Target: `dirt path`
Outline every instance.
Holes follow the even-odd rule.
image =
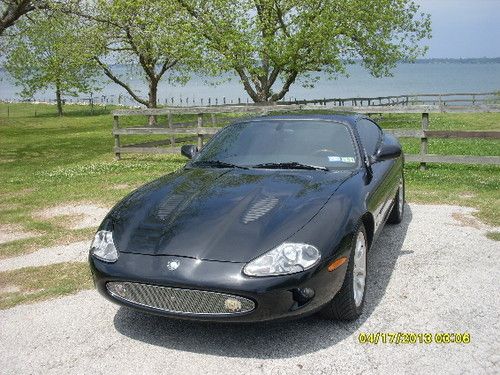
[[[41,266],[58,263],[74,261],[85,261],[88,255],[90,240],[86,241],[83,241],[57,246],[47,248],[43,248],[35,252],[15,257],[0,260],[0,272],[33,266]]]

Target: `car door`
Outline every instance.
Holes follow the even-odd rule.
[[[366,186],[367,190],[366,198],[369,211],[373,213],[375,225],[375,232],[378,232],[391,207],[393,200],[393,193],[394,177],[391,172],[395,169],[393,159],[386,161],[381,161],[371,164],[373,175]],[[379,126],[368,118],[360,118],[356,123],[362,149],[368,157],[375,155],[381,145],[383,137],[383,133]]]

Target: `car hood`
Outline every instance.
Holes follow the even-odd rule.
[[[234,262],[247,262],[278,245],[295,233],[314,217],[344,180],[349,176],[351,172],[338,172],[285,170],[192,168],[184,169],[161,178],[138,189],[118,204],[107,217],[112,224],[114,241],[119,251],[151,255],[170,255],[188,257],[203,260],[212,260]]]

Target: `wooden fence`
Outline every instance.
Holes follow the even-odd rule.
[[[318,111],[318,106],[307,104],[293,104],[283,105],[279,104],[268,106],[246,106],[196,107],[175,107],[156,109],[117,110],[113,112],[114,121],[113,132],[115,143],[114,152],[118,161],[123,153],[180,153],[180,147],[176,147],[176,142],[195,141],[199,149],[203,147],[205,138],[211,136],[219,131],[221,122],[216,119],[216,115],[227,114],[244,114],[264,115],[274,112]],[[420,154],[406,154],[406,161],[421,162],[421,169],[425,169],[428,162],[446,163],[500,165],[500,157],[496,156],[435,155],[428,154],[428,138],[454,138],[469,139],[473,138],[494,139],[500,139],[500,131],[465,131],[431,130],[429,119],[431,113],[473,113],[500,112],[500,105],[494,104],[489,104],[458,106],[442,105],[414,105],[382,106],[377,107],[369,106],[327,106],[328,111],[334,113],[356,112],[370,115],[377,114],[421,114],[421,120],[420,129],[385,129],[385,131],[391,133],[400,138],[420,138]],[[153,126],[135,127],[120,127],[120,118],[124,116],[142,116],[146,122],[150,116],[166,116],[166,123]],[[154,135],[169,136],[164,140],[122,146],[120,137],[127,135]],[[197,121],[192,123],[174,123],[173,115],[186,114],[196,115]],[[158,147],[167,145],[170,147]]]
[[[307,104],[341,106],[383,106],[439,104],[451,106],[456,105],[500,104],[500,91],[495,92],[473,93],[438,93],[410,94],[368,97],[331,98],[301,99],[294,97],[288,97],[279,102],[279,104]],[[228,98],[224,97],[187,97],[175,97],[165,98],[160,102],[166,106],[179,106],[183,107],[198,106],[217,106],[240,105],[251,105],[249,97]],[[132,98],[121,94],[119,95],[98,95],[87,97],[65,98],[66,104],[79,104],[83,105],[87,104],[91,107],[106,108],[107,105],[112,105],[133,106],[138,104]],[[0,102],[11,103],[23,102],[40,103],[55,103],[55,99],[47,98],[42,99],[36,99],[22,100],[16,99],[4,100],[0,99]]]
[[[281,101],[280,104],[308,104],[340,106],[386,106],[419,105],[463,106],[468,105],[491,104],[500,104],[500,92],[488,92],[484,93],[464,93],[410,94],[391,96],[367,97],[338,98],[306,100]]]

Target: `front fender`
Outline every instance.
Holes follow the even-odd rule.
[[[364,189],[359,187],[364,185],[363,176],[361,171],[344,182],[315,216],[303,227],[296,233],[287,240],[287,242],[309,243],[317,247],[320,251],[322,255],[322,260],[319,267],[324,267],[331,262],[341,257],[345,256],[349,258],[350,254],[352,237],[362,216],[367,212],[366,203],[362,196]]]

